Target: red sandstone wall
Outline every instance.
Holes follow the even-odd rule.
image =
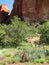
[[[40,21],[47,19],[49,19],[49,0],[14,0],[13,9],[11,13],[10,18],[11,18],[16,15],[21,16],[19,17],[23,18],[24,22],[25,21],[33,22],[36,18],[37,19]]]

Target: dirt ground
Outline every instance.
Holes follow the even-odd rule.
[[[17,64],[7,64],[10,65],[49,65],[48,63],[39,64],[27,63],[19,63]]]

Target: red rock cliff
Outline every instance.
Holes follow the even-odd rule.
[[[46,19],[49,19],[49,0],[14,0],[13,9],[11,13],[10,18],[11,18],[16,15],[17,15],[22,18],[23,18],[24,21],[28,21],[32,23],[35,19],[39,19],[37,20],[42,21]]]
[[[8,16],[9,10],[7,6],[8,5],[3,4],[1,5],[0,6],[0,22],[4,22],[7,18]]]

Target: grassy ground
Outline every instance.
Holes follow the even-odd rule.
[[[0,65],[12,65],[13,64],[13,65],[49,65],[48,63],[49,63],[49,60],[48,60],[48,63],[46,62],[47,60],[45,59],[44,63],[41,64],[41,63],[40,63],[36,61],[35,63],[34,62],[25,62],[25,63],[21,63],[19,62],[20,59],[16,59],[17,57],[14,58],[14,60],[11,61],[11,59],[14,56],[15,53],[17,53],[17,52],[22,50],[22,48],[28,49],[29,52],[29,48],[31,51],[33,49],[36,47],[35,44],[32,45],[30,43],[22,42],[21,45],[15,48],[2,48],[2,49],[0,49]],[[46,50],[49,50],[49,46],[48,45],[47,46],[44,46],[44,47]],[[40,49],[43,49],[43,46],[40,46]],[[17,63],[15,64],[15,62]],[[37,45],[38,48],[38,45]],[[9,61],[10,60],[10,62]],[[49,57],[49,56],[48,56]],[[49,59],[49,58],[48,58]],[[37,63],[36,62],[37,62]],[[14,63],[14,64],[13,63]]]

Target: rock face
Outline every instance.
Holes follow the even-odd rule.
[[[0,6],[0,23],[4,22],[7,18],[8,16],[9,11],[8,7],[4,4],[3,4],[1,5]]]
[[[42,21],[46,19],[49,19],[49,0],[14,0],[13,9],[11,13],[10,18],[11,18],[16,15],[17,15],[23,19],[25,21],[29,21],[31,23],[36,19],[40,21]]]

